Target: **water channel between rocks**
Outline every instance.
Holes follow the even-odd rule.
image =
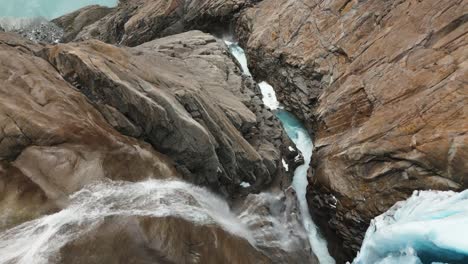
[[[264,104],[277,114],[276,115],[281,122],[285,131],[303,155],[305,163],[295,170],[294,177],[292,185],[296,192],[301,212],[302,219],[302,223],[307,232],[308,238],[314,253],[322,264],[335,263],[334,259],[329,254],[326,241],[322,238],[318,231],[318,228],[313,221],[310,214],[306,197],[306,191],[308,183],[307,178],[307,173],[312,156],[313,148],[313,142],[307,130],[301,122],[292,114],[282,109],[276,98],[275,92],[272,86],[265,82],[260,82],[259,86],[262,93]],[[240,65],[244,74],[251,76],[244,50],[236,42],[225,41],[232,55],[236,58]]]

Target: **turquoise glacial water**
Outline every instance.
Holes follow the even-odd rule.
[[[275,96],[273,87],[265,82],[261,82],[259,86],[263,96],[264,104],[269,108],[276,113],[282,124],[284,129],[290,138],[303,155],[305,163],[297,168],[294,173],[294,177],[292,185],[296,192],[299,203],[302,219],[303,226],[307,232],[308,237],[312,250],[319,260],[320,264],[335,264],[335,260],[330,255],[327,247],[327,243],[319,233],[318,229],[311,217],[306,198],[306,189],[308,184],[307,177],[307,173],[312,156],[314,146],[311,138],[307,130],[301,122],[292,114],[282,109]],[[230,51],[240,64],[244,74],[251,76],[248,66],[246,56],[244,51],[236,42],[225,41]]]
[[[118,0],[0,0],[0,17],[30,18],[35,17],[43,17],[47,19],[52,19],[73,11],[88,5],[97,4],[111,7],[117,5]]]

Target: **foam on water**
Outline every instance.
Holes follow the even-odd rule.
[[[87,187],[71,196],[69,206],[58,212],[20,225],[0,233],[0,263],[38,264],[47,263],[58,255],[59,250],[66,244],[90,232],[108,216],[125,216],[178,217],[197,224],[204,225],[216,224],[231,234],[245,239],[255,247],[288,249],[292,249],[293,238],[291,229],[283,222],[270,216],[258,215],[254,209],[260,206],[266,206],[274,211],[272,204],[280,200],[267,194],[258,195],[245,209],[237,214],[233,213],[225,200],[203,188],[179,181],[152,180],[136,183],[122,182],[109,182]]]
[[[408,263],[468,263],[468,190],[461,193],[434,191],[417,191],[408,200],[399,202],[385,213],[375,218],[372,222],[366,234],[361,250],[353,263],[358,264],[366,264],[383,263],[387,264]]]
[[[103,183],[83,189],[70,197],[70,205],[65,209],[57,213],[34,220],[15,227],[0,234],[0,263],[7,263],[11,261],[18,263],[47,263],[47,259],[54,255],[66,243],[86,233],[107,216],[141,216],[164,217],[169,216],[178,217],[199,224],[217,224],[229,233],[244,238],[254,245],[256,243],[252,233],[245,224],[240,221],[230,210],[228,205],[224,200],[202,188],[178,181],[149,180],[144,182],[134,183],[117,182]]]
[[[259,86],[263,96],[263,103],[272,110],[276,110],[278,117],[282,123],[285,130],[298,149],[299,149],[304,157],[305,164],[298,167],[294,172],[293,187],[295,189],[299,203],[303,225],[307,232],[309,242],[314,253],[322,264],[331,264],[335,263],[334,259],[329,254],[326,241],[320,235],[316,226],[311,218],[306,197],[306,189],[308,185],[307,176],[307,172],[311,160],[313,148],[313,144],[308,132],[298,119],[286,111],[282,110],[278,101],[273,87],[266,82],[260,82]],[[244,51],[237,43],[229,41],[225,41],[228,46],[231,53],[237,59],[241,66],[244,74],[251,76],[248,68],[247,59]]]
[[[300,121],[291,114],[283,110],[278,110],[277,115],[281,121],[286,132],[293,142],[303,155],[305,163],[297,168],[294,173],[293,186],[296,192],[298,198],[302,216],[303,225],[307,232],[312,249],[322,264],[331,264],[335,263],[334,259],[329,254],[326,241],[320,235],[317,227],[313,221],[310,214],[306,197],[306,193],[308,184],[307,177],[307,173],[312,156],[313,148],[313,144],[306,128],[302,125]]]
[[[241,66],[243,73],[249,76],[251,76],[250,70],[249,70],[246,56],[245,55],[244,51],[236,42],[232,42],[228,40],[225,40],[225,44],[228,46],[230,53],[234,56]]]
[[[258,84],[260,88],[261,92],[263,96],[263,101],[266,106],[272,110],[276,110],[280,108],[280,105],[277,99],[276,94],[272,86],[270,85],[266,82],[262,82]]]

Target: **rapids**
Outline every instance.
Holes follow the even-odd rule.
[[[296,192],[302,218],[302,223],[307,232],[309,243],[311,244],[312,250],[322,264],[332,264],[336,262],[329,254],[326,241],[320,235],[317,227],[313,221],[310,214],[306,197],[306,189],[308,184],[307,177],[307,173],[312,156],[313,148],[313,144],[308,132],[298,119],[288,112],[282,109],[276,97],[273,87],[265,82],[260,82],[259,86],[263,96],[264,104],[276,113],[290,139],[294,142],[304,157],[305,163],[297,168],[294,173],[294,177],[292,186]],[[247,59],[244,51],[236,42],[226,41],[225,42],[233,56],[237,59],[245,75],[251,76],[247,63]]]

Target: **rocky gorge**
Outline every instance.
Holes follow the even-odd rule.
[[[30,263],[38,254],[44,256],[38,263],[319,263],[301,222],[300,197],[296,198],[292,189],[293,173],[301,162],[297,148],[284,130],[280,114],[266,105],[258,82],[266,81],[271,84],[282,107],[300,120],[311,135],[315,146],[308,174],[307,198],[310,214],[328,243],[328,250],[338,264],[352,261],[360,249],[371,220],[419,190],[462,191],[467,189],[468,163],[468,84],[468,0],[407,0],[389,1],[327,0],[122,0],[114,7],[92,5],[22,30],[1,26],[10,32],[0,34],[0,252],[0,263]],[[39,233],[44,229],[51,231],[43,233],[63,237],[50,245],[38,242],[27,247],[29,255],[20,250],[24,237]],[[225,44],[225,38],[237,40],[244,49],[251,74],[247,74]]]

